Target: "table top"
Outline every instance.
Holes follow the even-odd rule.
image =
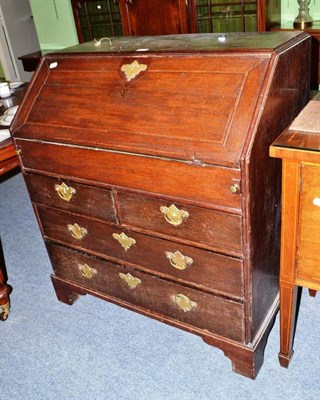
[[[16,89],[14,91],[11,96],[10,96],[6,98],[0,98],[2,104],[0,108],[0,115],[2,115],[6,109],[19,105],[26,90],[27,84],[28,83],[24,83],[23,85]]]
[[[6,98],[0,98],[1,103],[0,110],[0,116],[2,116],[6,110],[17,105],[19,105],[22,99],[27,87],[26,83],[19,87],[19,88],[15,89],[11,96],[10,96]],[[0,142],[0,148],[9,143],[12,142],[11,138],[5,140]],[[10,128],[8,126],[0,125],[0,129],[6,129]]]
[[[281,134],[277,140],[273,144],[273,146],[278,147],[282,147],[292,149],[309,151],[320,152],[320,132],[316,133],[308,132],[307,133],[296,131],[292,131],[288,129]]]
[[[273,157],[291,159],[296,161],[307,160],[311,162],[320,163],[320,94],[319,94],[311,100],[300,113],[292,123],[275,141],[270,148],[270,155]]]
[[[272,145],[276,147],[282,147],[294,149],[300,149],[318,152],[320,152],[320,93],[311,100],[292,123],[289,128],[282,133]]]
[[[41,50],[26,54],[18,57],[21,60],[29,59],[27,60],[34,59],[39,59],[48,53],[54,52],[58,50],[51,49],[53,50]]]
[[[16,166],[17,162],[14,163],[8,160],[15,156],[15,151],[13,142],[11,137],[0,142],[0,175],[5,172]],[[15,90],[10,97],[0,99],[2,104],[0,107],[0,116],[8,109],[15,106],[20,104],[21,101],[26,90],[27,84],[24,85],[16,89]],[[6,126],[0,125],[0,129],[7,129],[10,127]],[[4,163],[5,165],[1,164]]]

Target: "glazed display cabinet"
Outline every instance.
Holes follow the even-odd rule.
[[[281,17],[280,11],[281,7],[280,0],[271,1],[259,0],[237,0],[233,1],[223,0],[190,0],[190,6],[192,31],[201,33],[216,32],[252,32],[269,30],[280,21]]]
[[[72,0],[72,5],[78,36],[80,43],[107,36],[138,35],[163,35],[189,33],[242,32],[250,32],[270,30],[272,27],[280,24],[280,0],[237,0],[233,1],[223,0],[103,0]]]

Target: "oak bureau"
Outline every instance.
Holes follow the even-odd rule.
[[[12,125],[12,131],[24,176],[53,267],[52,280],[59,300],[70,305],[81,295],[91,294],[201,336],[204,341],[221,349],[231,360],[235,371],[251,378],[255,377],[263,361],[264,348],[278,308],[279,234],[281,162],[268,156],[268,147],[307,103],[310,62],[310,40],[308,34],[295,32],[273,32],[265,34],[188,35],[149,37],[125,37],[85,43],[44,57],[40,63]]]

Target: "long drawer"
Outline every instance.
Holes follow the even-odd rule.
[[[182,322],[230,339],[240,342],[244,342],[244,309],[243,304],[169,282],[158,277],[127,267],[110,263],[63,247],[46,243],[52,262],[54,271],[57,276],[93,290],[144,308],[150,312],[156,312]]]
[[[42,204],[47,206],[56,207],[71,212],[83,214],[116,223],[117,221],[116,213],[112,196],[111,191],[91,186],[79,184],[72,181],[33,174],[25,174],[24,176],[32,201],[38,204]]]
[[[169,159],[165,159],[111,151],[92,148],[76,147],[54,143],[42,143],[26,140],[16,139],[16,145],[21,151],[20,155],[24,172],[38,171],[45,175],[50,174],[57,175],[61,177],[71,177],[107,185],[139,190],[181,198],[204,203],[211,203],[218,207],[230,210],[240,210],[240,194],[230,192],[230,187],[240,183],[240,169],[230,168],[199,163],[191,163]]]
[[[205,290],[214,292],[238,299],[243,299],[243,267],[240,259],[217,254],[213,252],[157,238],[132,231],[127,230],[85,217],[43,207],[38,206],[37,210],[45,237],[87,252],[111,259],[116,262],[132,265],[143,269]]]

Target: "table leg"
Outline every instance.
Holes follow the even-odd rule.
[[[0,241],[0,320],[6,320],[8,317],[10,310],[10,305],[9,294],[10,294],[12,290],[11,286],[6,283],[4,271],[4,259],[2,247],[1,243],[1,239]]]
[[[287,368],[290,362],[293,355],[293,348],[292,350],[294,334],[296,314],[297,298],[298,287],[292,284],[280,282],[280,346],[279,361],[281,366]]]
[[[11,293],[12,289],[10,285],[3,283],[2,284],[0,279],[0,320],[5,320],[8,318],[10,310],[10,305],[9,294]]]

